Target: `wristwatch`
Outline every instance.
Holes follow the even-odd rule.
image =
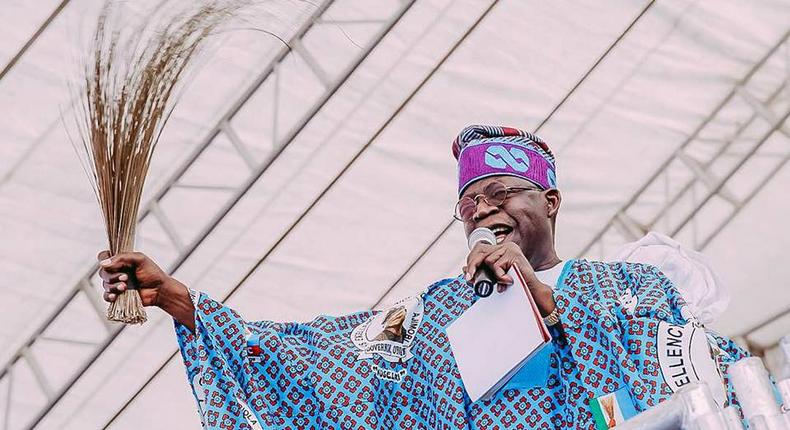
[[[554,310],[547,316],[543,319],[546,326],[551,326],[555,325],[560,322],[559,321],[559,315],[558,308],[555,306]]]

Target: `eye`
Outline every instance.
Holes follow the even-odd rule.
[[[497,206],[503,203],[507,196],[507,187],[503,184],[499,182],[492,182],[485,187],[484,193],[489,204]]]
[[[472,218],[476,210],[476,204],[474,200],[468,197],[465,197],[458,201],[457,210],[457,214],[459,219],[463,221],[467,221]]]

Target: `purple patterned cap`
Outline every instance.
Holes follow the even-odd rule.
[[[554,156],[546,143],[537,136],[525,131],[509,127],[474,125],[465,128],[453,142],[453,153],[458,162],[459,197],[472,182],[485,177],[499,175],[507,175],[519,177],[530,181],[543,189],[556,188],[556,169]]]

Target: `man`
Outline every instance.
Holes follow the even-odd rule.
[[[383,328],[381,332],[372,339],[373,341],[386,340],[396,342],[403,342],[403,326],[407,313],[407,309],[404,307],[398,307],[389,310],[385,316],[382,324]]]
[[[100,255],[106,300],[112,301],[134,281],[146,306],[158,306],[174,317],[179,345],[205,428],[607,428],[668,398],[675,389],[694,381],[707,381],[721,406],[734,400],[721,372],[744,353],[725,340],[706,331],[683,311],[686,304],[668,279],[652,266],[629,263],[601,263],[575,259],[562,264],[554,248],[554,232],[561,201],[553,155],[544,141],[527,132],[505,127],[471,126],[462,131],[452,146],[459,168],[459,198],[454,215],[463,222],[467,235],[478,226],[493,230],[497,244],[477,244],[469,254],[463,276],[436,282],[417,297],[406,298],[383,312],[362,312],[341,317],[320,317],[309,323],[247,322],[232,310],[168,276],[143,254]],[[490,271],[502,290],[514,281],[506,273],[514,265],[521,273],[554,338],[540,361],[534,358],[490,399],[471,402],[465,391],[444,329],[478,300],[469,282],[481,270]],[[398,339],[381,334],[389,329]],[[517,335],[518,327],[504,327]],[[690,351],[704,351],[696,358]]]

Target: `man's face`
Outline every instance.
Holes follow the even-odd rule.
[[[387,315],[385,322],[384,321],[385,328],[390,329],[399,329],[402,325],[405,319],[407,313],[405,308],[400,308],[392,314]]]
[[[527,258],[531,259],[534,250],[548,243],[553,243],[553,232],[552,219],[559,207],[559,193],[555,190],[540,191],[538,187],[529,181],[511,176],[494,176],[478,180],[470,185],[462,195],[473,198],[483,192],[487,185],[495,181],[500,182],[508,187],[518,187],[531,188],[535,190],[517,191],[509,192],[506,200],[498,207],[489,205],[480,197],[476,211],[472,219],[463,224],[467,237],[475,228],[484,227],[494,230],[498,243],[509,242],[514,242],[521,248]]]

